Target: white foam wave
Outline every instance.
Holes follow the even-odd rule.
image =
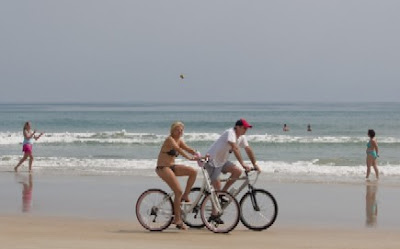
[[[129,133],[124,130],[120,131],[110,132],[102,132],[96,133],[92,132],[80,133],[72,133],[68,132],[58,133],[46,133],[36,142],[41,143],[53,144],[58,143],[66,144],[75,143],[90,143],[129,144],[134,144],[155,143],[159,143],[165,139],[165,136],[161,135],[154,134],[148,133]],[[18,144],[22,142],[21,134],[19,133],[4,132],[0,134],[0,144],[6,145],[7,144]]]
[[[81,158],[45,157],[35,157],[35,161],[34,165],[35,171],[51,172],[57,174],[76,174],[80,175],[84,174],[105,175],[147,175],[150,171],[153,175],[157,159],[103,159]],[[365,165],[354,166],[320,165],[318,159],[307,161],[298,161],[294,162],[276,161],[259,161],[258,164],[261,168],[264,174],[280,176],[290,176],[293,178],[304,176],[313,177],[327,176],[325,177],[363,177],[365,174]],[[12,170],[13,165],[17,163],[20,157],[19,156],[0,156],[0,171],[7,171]],[[400,164],[398,165],[380,165],[380,171],[382,176],[393,176],[400,177]],[[193,167],[198,167],[196,163],[185,160],[177,159],[175,163],[189,165]]]
[[[45,133],[38,142],[50,144],[59,143],[64,143],[68,144],[73,143],[83,143],[116,144],[157,144],[162,143],[165,139],[167,135],[161,135],[150,133],[130,133],[123,130],[119,131],[101,132],[96,133],[92,132],[80,133],[72,133],[68,132],[58,133]],[[216,133],[188,133],[184,135],[185,141],[193,142],[210,141],[216,140],[220,135]],[[20,144],[23,138],[20,133],[6,132],[0,132],[0,144],[4,145],[11,144]]]
[[[68,132],[56,133],[47,133],[37,142],[50,144],[59,143],[65,144],[74,143],[82,143],[115,144],[158,144],[163,142],[166,136],[152,133],[133,133],[123,130],[119,131],[92,132],[72,133]],[[250,142],[257,143],[295,143],[316,144],[329,143],[333,144],[360,143],[365,143],[369,140],[365,137],[335,136],[300,136],[278,135],[260,134],[262,135],[248,135],[247,137]],[[216,133],[185,133],[184,140],[188,142],[214,142],[220,135]],[[20,144],[22,141],[22,137],[20,133],[12,132],[0,132],[0,145],[15,144]],[[379,137],[379,143],[394,144],[400,144],[400,138],[392,137]]]
[[[369,138],[363,137],[337,136],[300,136],[278,135],[271,135],[265,134],[263,135],[251,135],[247,136],[249,141],[255,142],[278,143],[299,143],[318,144],[327,143],[336,144],[357,143],[367,143]],[[379,137],[379,143],[386,143],[391,144],[400,143],[400,138],[390,137]]]

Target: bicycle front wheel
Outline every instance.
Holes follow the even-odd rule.
[[[162,190],[158,189],[150,189],[141,194],[136,204],[136,215],[139,222],[145,229],[152,231],[161,231],[167,228],[172,222],[174,213],[173,210],[173,205],[172,201],[170,197],[167,193]]]
[[[201,217],[206,227],[211,231],[215,233],[227,233],[234,229],[237,225],[239,221],[240,211],[239,205],[235,198],[230,194],[224,191],[216,191],[215,194],[211,194],[207,195],[202,203],[201,208]],[[221,213],[217,213],[216,209],[213,207],[213,203],[212,198],[215,198],[215,202],[216,200],[222,208]]]
[[[242,223],[248,228],[252,230],[259,231],[269,228],[275,221],[277,217],[278,211],[278,206],[276,201],[272,194],[265,190],[261,189],[254,189],[253,191],[245,194],[240,201],[240,206],[241,212],[240,218]]]

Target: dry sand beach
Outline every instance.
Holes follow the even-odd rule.
[[[226,235],[213,234],[206,230],[177,231],[176,229],[168,229],[163,232],[154,233],[146,232],[135,222],[110,221],[69,218],[30,216],[0,216],[0,235],[2,248],[22,248],[26,249],[47,248],[101,248],[107,249],[128,248],[208,248],[305,248],[391,248],[395,249],[400,247],[399,231],[387,230],[343,229],[301,227],[286,227],[278,226],[263,232],[253,232],[240,228]]]
[[[31,180],[31,199],[26,198],[26,184],[30,180],[27,173],[0,172],[0,238],[1,248],[143,248],[242,248],[251,246],[251,248],[361,248],[400,248],[400,220],[397,212],[400,207],[396,194],[400,190],[398,186],[381,181],[378,187],[375,183],[343,184],[260,182],[259,185],[271,191],[277,198],[279,206],[279,214],[276,222],[270,229],[260,232],[253,232],[240,225],[230,234],[214,234],[205,229],[197,230],[179,231],[172,227],[162,232],[147,232],[138,223],[134,214],[134,205],[138,195],[147,188],[154,187],[167,188],[158,179],[151,177],[117,176],[61,176],[34,174]],[[376,205],[373,211],[368,205]]]

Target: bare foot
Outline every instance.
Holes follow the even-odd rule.
[[[187,226],[182,223],[180,224],[176,224],[176,228],[180,230],[187,230],[188,229]]]
[[[185,202],[190,203],[191,202],[188,196],[182,196],[181,201],[181,202]]]
[[[18,172],[18,166],[15,166],[14,169],[15,172]]]
[[[174,222],[174,224],[175,224],[177,229],[182,230],[187,230],[188,229],[187,226],[182,222],[184,221],[180,221],[178,222]]]

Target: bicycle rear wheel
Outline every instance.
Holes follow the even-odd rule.
[[[188,212],[182,212],[183,217],[182,215],[183,220],[189,227],[194,228],[200,228],[204,227],[204,224],[201,218],[200,210],[202,201],[206,195],[207,194],[204,194],[197,203],[188,204],[184,204],[183,208],[186,209],[184,208],[192,209]],[[202,190],[198,187],[194,187],[196,188],[192,188],[189,195],[189,199],[193,202],[197,199],[200,194],[203,194],[199,191]]]
[[[227,233],[234,229],[237,225],[239,221],[240,211],[239,205],[235,198],[230,194],[224,191],[216,191],[215,195],[211,194],[207,195],[202,203],[201,208],[201,217],[206,227],[211,231],[215,233]],[[214,214],[212,200],[213,196],[215,196],[217,201],[219,202],[222,208],[222,214]]]
[[[252,230],[259,231],[269,228],[275,221],[277,217],[278,211],[278,206],[276,201],[272,194],[265,190],[261,189],[254,189],[252,193],[249,192],[244,195],[240,201],[241,214],[240,217],[242,223],[248,228]]]
[[[161,231],[167,228],[172,222],[174,213],[173,210],[173,203],[169,195],[164,191],[160,189],[150,189],[141,194],[141,195],[138,199],[136,205],[136,215],[139,222],[145,229],[152,231]]]

